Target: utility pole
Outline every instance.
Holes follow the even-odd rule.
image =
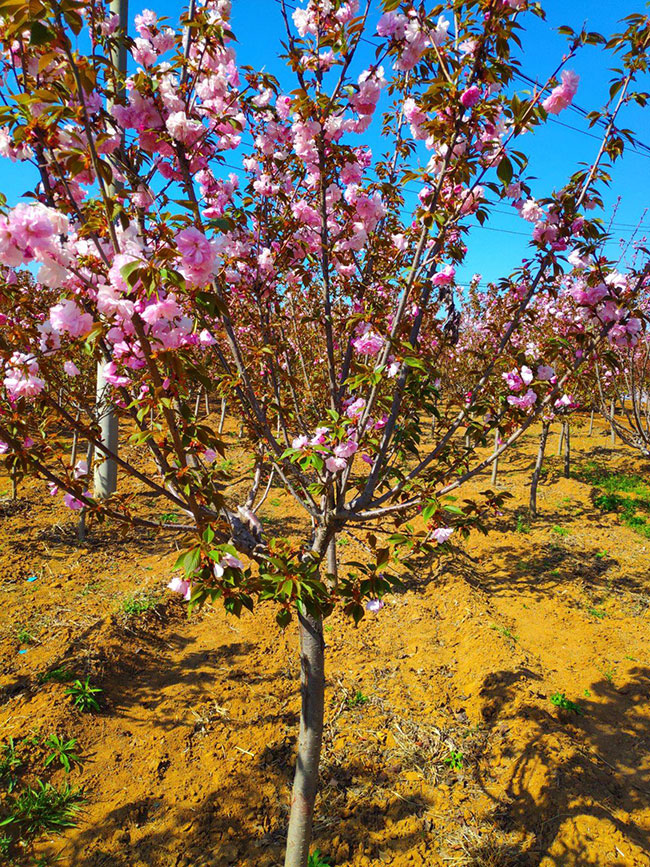
[[[119,445],[118,415],[110,399],[111,386],[106,380],[104,373],[105,362],[101,361],[97,365],[96,406],[101,440],[112,453],[117,454]],[[117,463],[113,458],[106,457],[94,463],[94,493],[97,498],[107,498],[117,491]],[[124,38],[128,31],[128,0],[110,0],[110,13],[119,15],[119,27],[117,33]],[[126,75],[127,59],[126,45],[122,37],[118,47],[113,50],[111,59],[122,81]],[[113,182],[108,189],[111,198],[116,194],[117,186]],[[112,105],[112,99],[107,106],[109,112]],[[120,93],[124,91],[120,83]]]

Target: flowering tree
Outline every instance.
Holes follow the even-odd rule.
[[[629,101],[645,102],[633,82],[647,70],[648,18],[634,15],[606,45],[621,56],[602,122],[603,140],[593,160],[557,190],[533,193],[518,140],[572,103],[579,81],[566,65],[582,46],[605,43],[599,34],[568,31],[569,49],[550,78],[528,94],[515,93],[513,48],[526,13],[526,0],[457,2],[452,12],[388,0],[379,22],[355,0],[313,0],[292,14],[282,7],[288,33],[284,58],[292,83],[236,64],[227,0],[194,1],[177,31],[146,10],[135,17],[135,40],[101,2],[0,0],[3,97],[0,146],[6,158],[33,162],[41,176],[34,198],[7,211],[0,221],[3,386],[0,437],[7,460],[47,481],[72,509],[83,507],[91,516],[195,534],[170,585],[195,605],[220,599],[234,615],[265,601],[275,603],[280,627],[297,615],[301,636],[302,710],[286,859],[290,867],[307,864],[322,733],[325,679],[322,621],[339,604],[357,622],[392,586],[383,568],[400,544],[434,550],[456,532],[466,533],[502,501],[492,490],[460,508],[443,507],[439,497],[489,466],[474,453],[498,429],[497,457],[564,394],[581,361],[610,343],[634,345],[643,327],[634,302],[644,271],[612,281],[613,265],[595,254],[604,232],[587,211],[600,205],[598,189],[625,145],[616,118]],[[470,298],[455,283],[469,227],[488,221],[493,203],[506,199],[531,223],[531,254],[484,299]],[[94,498],[86,488],[87,465],[70,462],[60,443],[71,430],[91,445],[97,461],[109,460],[188,516],[181,526],[141,515],[132,494]],[[229,503],[214,461],[224,446],[214,429],[196,417],[196,385],[225,399],[242,426],[253,466],[251,489],[245,503]],[[306,515],[302,538],[268,538],[254,508],[259,490],[271,472]],[[99,364],[133,449],[147,453],[149,462],[127,460],[106,440],[95,398],[94,365]],[[337,573],[335,536],[349,524],[369,531],[370,560]],[[560,337],[535,325],[539,312],[561,296],[573,310]],[[374,123],[386,153],[373,155],[363,139]],[[417,205],[406,207],[404,184],[417,185]],[[390,521],[397,530],[383,546],[375,538]],[[243,179],[229,171],[225,159],[242,161]],[[373,34],[377,50],[367,58],[363,33]],[[130,55],[125,78],[116,59],[125,47]],[[492,315],[476,316],[485,301]],[[565,258],[575,248],[581,263]]]

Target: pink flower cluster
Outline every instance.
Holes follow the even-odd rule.
[[[579,80],[579,76],[575,73],[565,69],[561,74],[561,84],[555,87],[549,96],[544,100],[542,104],[545,110],[550,114],[558,114],[570,105],[577,91]]]

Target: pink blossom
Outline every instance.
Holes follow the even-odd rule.
[[[439,527],[432,531],[431,536],[440,544],[442,544],[448,541],[448,540],[454,532],[454,528]]]
[[[379,599],[371,599],[366,602],[365,607],[366,611],[376,613],[384,607],[384,602]]]
[[[348,405],[346,409],[346,414],[351,420],[358,419],[361,415],[366,403],[363,398],[359,397]]]
[[[181,269],[185,277],[197,286],[209,281],[213,271],[215,256],[215,247],[204,234],[194,227],[188,227],[177,234],[176,241],[177,247],[181,257]]]
[[[509,404],[520,409],[526,409],[533,406],[537,400],[537,395],[534,390],[530,389],[523,395],[509,395],[507,399]]]
[[[167,586],[168,589],[183,596],[185,601],[189,601],[191,597],[191,582],[177,576],[172,578]]]
[[[551,381],[555,376],[555,372],[553,367],[544,365],[540,365],[537,369],[537,376],[538,380],[543,381]]]
[[[297,437],[292,440],[292,448],[299,450],[303,450],[309,443],[309,437],[305,435],[300,435],[302,436]]]
[[[545,110],[550,114],[558,114],[565,109],[571,104],[577,90],[579,81],[579,77],[574,71],[564,70],[561,75],[561,84],[554,88],[549,96],[544,100],[542,104]]]
[[[542,209],[538,204],[535,199],[530,198],[524,203],[523,203],[519,209],[520,214],[524,220],[535,223],[542,219],[545,215]]]
[[[64,504],[69,508],[76,511],[84,508],[85,503],[70,493],[66,492],[63,498]],[[84,492],[84,496],[88,496],[88,492]]]
[[[93,324],[92,314],[83,312],[75,302],[69,299],[61,302],[50,309],[50,314],[49,318],[54,332],[60,334],[68,334],[71,338],[76,338],[84,336],[88,334],[92,328]]]
[[[455,268],[451,265],[447,265],[433,276],[432,280],[432,284],[436,286],[448,285],[454,282],[455,276]]]
[[[337,458],[347,458],[352,456],[358,449],[357,441],[351,438],[335,447],[334,454]]]
[[[347,462],[344,458],[332,456],[325,461],[325,465],[328,471],[335,474],[343,470],[347,466]]]
[[[374,356],[378,354],[384,345],[384,339],[369,328],[364,334],[352,341],[353,345],[357,352]]]
[[[64,362],[63,368],[65,373],[69,376],[73,377],[79,375],[80,371],[74,362],[70,360]]]
[[[480,89],[475,85],[473,85],[465,90],[460,97],[460,101],[464,108],[471,108],[479,102],[481,97]]]
[[[190,146],[194,145],[205,130],[201,121],[189,119],[184,111],[178,111],[172,113],[166,120],[165,124],[169,133],[173,139],[186,146]]]

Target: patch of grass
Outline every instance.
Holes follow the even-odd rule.
[[[590,615],[599,619],[603,619],[607,616],[607,612],[602,609],[598,609],[594,607],[587,607],[586,611]]]
[[[622,523],[643,537],[650,539],[650,487],[642,477],[636,474],[613,472],[594,462],[589,462],[577,476],[580,480],[592,485],[596,490],[593,500],[595,506],[603,512],[618,514]]]
[[[166,523],[180,523],[180,517],[174,512],[168,512],[160,515],[159,518],[160,521]]]
[[[30,632],[28,628],[24,626],[16,628],[16,639],[20,645],[30,645],[36,643],[36,639],[34,635]]]
[[[91,686],[89,678],[84,681],[76,679],[66,691],[66,695],[70,696],[75,706],[83,712],[94,712],[99,711],[100,705],[97,697],[102,691],[100,687]]]
[[[566,710],[580,715],[584,715],[583,709],[577,704],[568,699],[564,692],[557,692],[550,696],[551,703],[555,706],[563,710]]]
[[[566,528],[558,525],[554,525],[551,529],[551,532],[559,536],[564,537],[570,535],[570,531]]]
[[[44,764],[47,767],[58,760],[66,773],[70,772],[73,765],[82,765],[84,760],[75,752],[77,741],[75,738],[65,739],[53,733],[46,739],[45,744],[51,751],[47,757]]]
[[[517,523],[515,528],[515,532],[522,534],[526,534],[530,533],[530,525],[524,521],[523,515],[517,515]]]
[[[359,707],[365,705],[369,701],[369,697],[364,694],[361,690],[357,690],[353,695],[347,697],[345,701],[346,707],[350,709],[352,708]]]
[[[8,827],[17,826],[23,835],[31,837],[45,833],[60,832],[75,825],[74,817],[80,808],[83,800],[81,790],[66,783],[57,788],[50,783],[37,779],[35,786],[28,786],[22,790],[9,806],[9,817]]]
[[[18,754],[18,750],[14,738],[10,737],[0,748],[0,784],[6,789],[8,793],[12,792],[17,783],[19,769],[25,764],[23,760]]]
[[[65,667],[58,667],[58,668],[39,673],[36,680],[41,684],[52,682],[61,683],[68,682],[73,679],[74,673]]]
[[[121,607],[123,613],[128,617],[137,617],[149,611],[154,610],[160,602],[160,597],[156,594],[150,594],[144,591],[140,591],[128,595],[123,599]]]
[[[445,764],[446,764],[452,769],[458,771],[463,769],[464,765],[464,756],[462,752],[457,750],[451,749],[449,754],[444,760]]]
[[[308,862],[308,867],[331,867],[330,863],[324,857],[318,848],[314,852],[309,855]]]
[[[519,637],[515,635],[509,628],[497,625],[498,624],[492,624],[491,627],[493,629],[505,638],[517,642]]]

